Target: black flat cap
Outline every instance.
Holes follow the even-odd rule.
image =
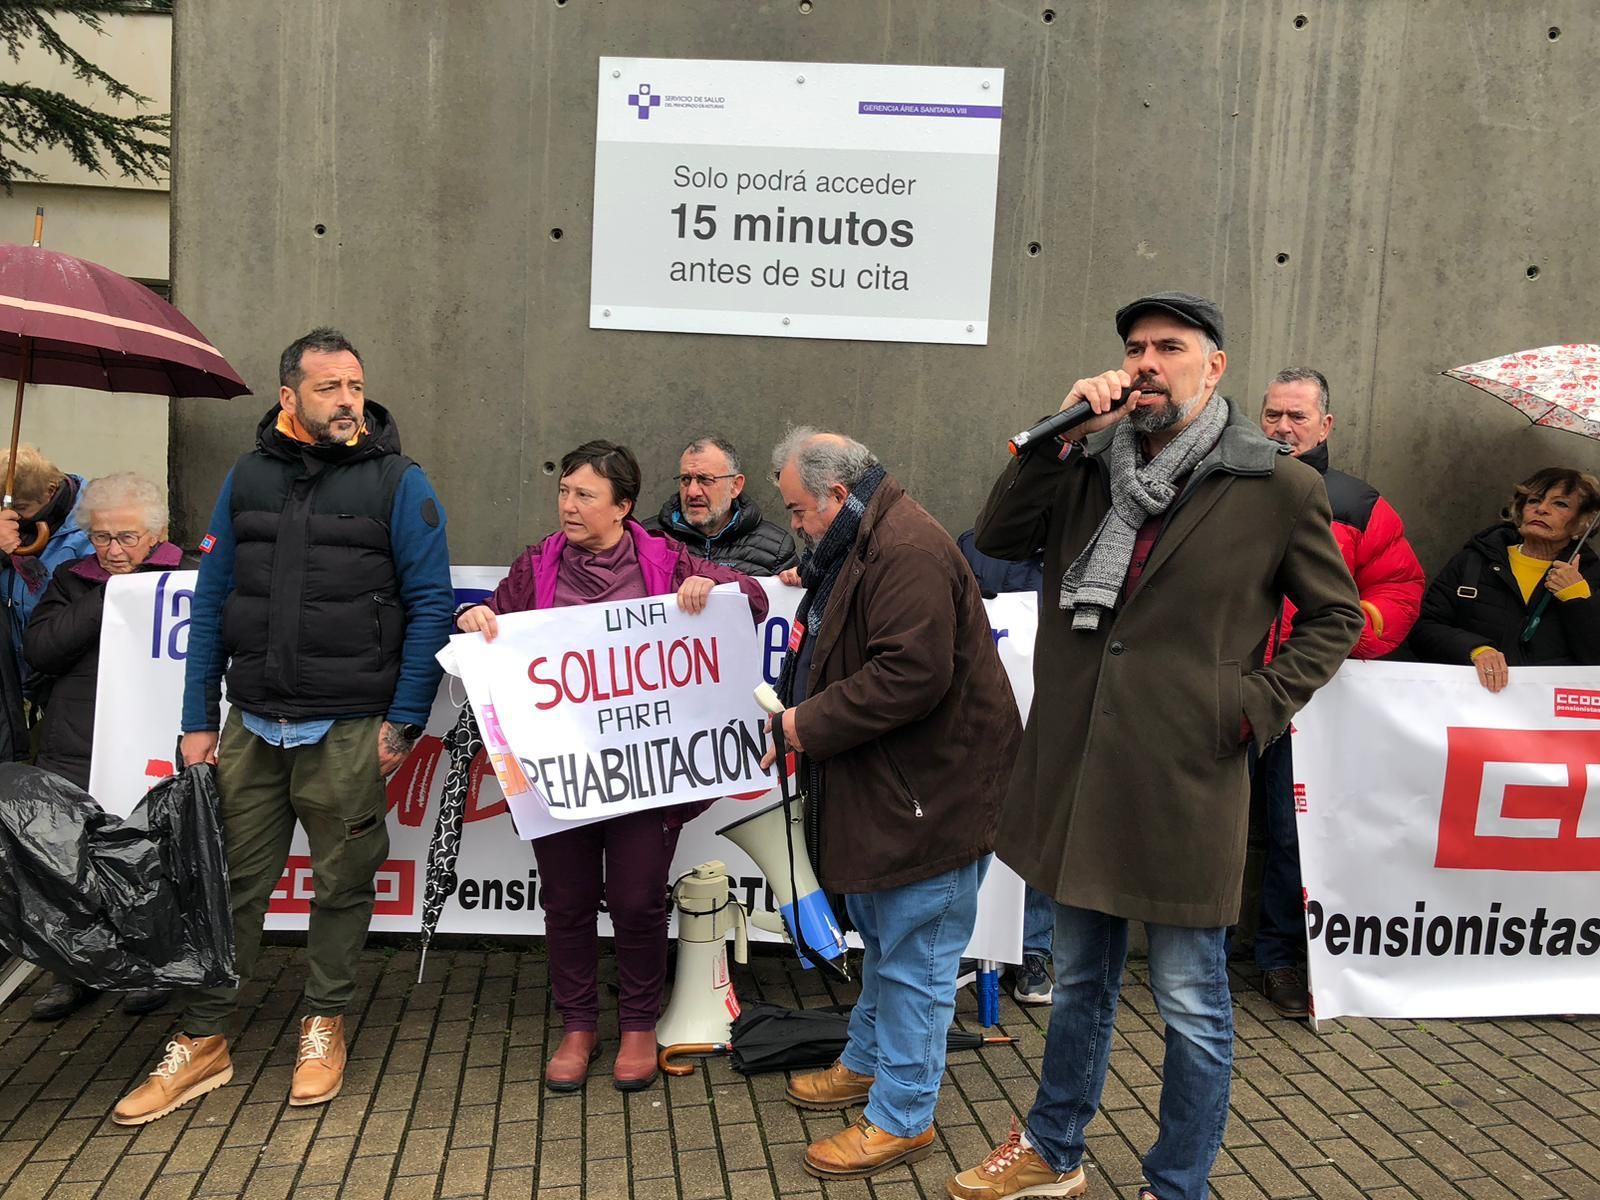
[[[1179,291],[1169,291],[1147,295],[1121,307],[1115,314],[1115,323],[1119,336],[1125,339],[1135,320],[1148,311],[1162,311],[1204,331],[1220,349],[1224,343],[1224,329],[1223,314],[1215,302],[1207,298]]]

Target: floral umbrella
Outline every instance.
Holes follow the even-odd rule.
[[[1563,344],[1526,350],[1442,371],[1443,375],[1469,383],[1495,396],[1522,412],[1532,424],[1568,430],[1600,441],[1600,344]]]

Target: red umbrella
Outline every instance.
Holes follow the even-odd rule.
[[[39,248],[43,209],[36,217],[33,246],[0,243],[0,377],[17,380],[10,458],[14,465],[26,384],[57,384],[101,390],[185,397],[201,396],[227,398],[250,392],[248,386],[202,333],[175,308],[143,286],[99,264]],[[15,466],[8,468],[3,506],[11,505]],[[18,552],[38,552],[50,533],[41,527],[35,544]]]

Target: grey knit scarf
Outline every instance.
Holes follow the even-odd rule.
[[[1073,629],[1098,630],[1103,612],[1109,611],[1115,604],[1128,574],[1138,530],[1146,520],[1166,512],[1177,494],[1177,485],[1218,442],[1228,417],[1227,401],[1215,392],[1198,417],[1148,463],[1139,464],[1141,433],[1125,420],[1114,427],[1112,441],[1104,453],[1110,476],[1111,506],[1093,536],[1062,577],[1059,608],[1073,610]]]

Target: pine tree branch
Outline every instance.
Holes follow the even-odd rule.
[[[9,196],[15,179],[42,180],[42,174],[19,157],[44,149],[65,148],[79,166],[105,176],[104,159],[123,175],[159,182],[168,170],[170,151],[164,141],[152,141],[149,136],[170,138],[170,114],[139,114],[127,117],[104,113],[58,92],[25,83],[0,83],[0,186]],[[103,34],[102,15],[170,11],[172,0],[0,0],[0,45],[13,61],[20,61],[24,47],[34,42],[71,71],[76,78],[103,91],[111,99],[143,106],[153,102],[109,74],[69,45],[52,24],[54,16],[71,16],[98,34]]]
[[[107,174],[105,159],[121,175],[161,182],[169,166],[170,150],[164,139],[170,137],[171,126],[169,114],[141,114],[127,117],[103,113],[56,92],[23,84],[0,84],[0,185],[9,189],[14,179],[42,179],[42,174],[8,152],[34,153],[42,149],[65,148],[77,165],[102,176]]]

